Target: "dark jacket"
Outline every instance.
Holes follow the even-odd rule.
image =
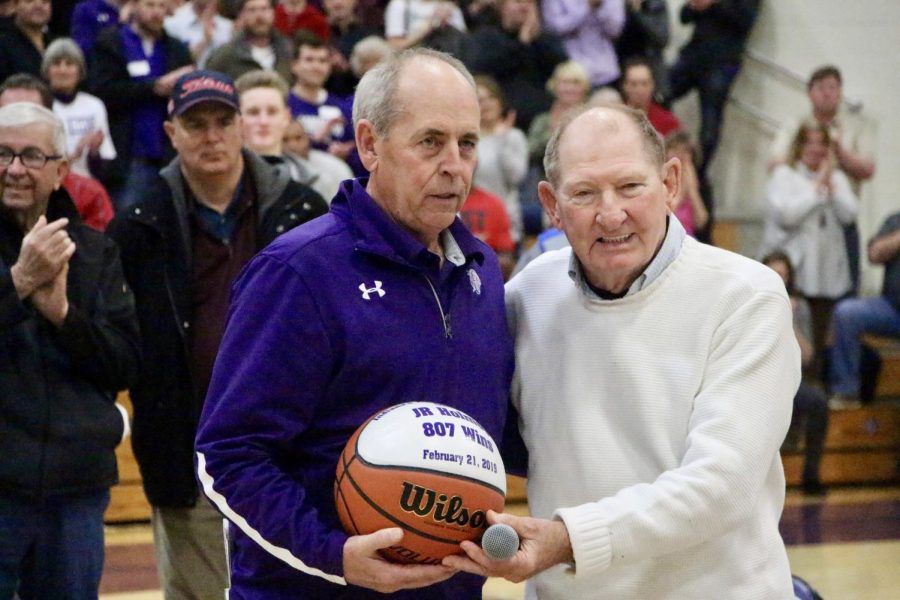
[[[137,376],[139,361],[138,328],[133,295],[124,282],[117,246],[110,240],[82,223],[68,194],[62,188],[51,195],[46,213],[49,221],[68,217],[67,233],[76,245],[76,251],[70,260],[67,281],[68,314],[58,330],[27,302],[20,302],[9,270],[17,259],[23,236],[17,225],[0,216],[0,493],[37,498],[59,493],[77,493],[109,487],[117,482],[115,450],[121,439],[125,422],[114,404],[116,392],[129,386]]]
[[[750,33],[758,15],[760,0],[721,0],[705,10],[697,11],[685,4],[680,11],[680,21],[684,24],[693,24],[694,28],[691,39],[681,50],[680,60],[691,59],[701,68],[724,64],[740,64],[745,42]]]
[[[236,80],[242,75],[250,71],[264,68],[252,57],[250,45],[243,34],[239,34],[234,40],[218,48],[211,53],[205,66],[206,69],[213,70],[224,73]],[[275,64],[273,70],[289,82],[293,80],[293,75],[291,71],[291,64],[293,60],[293,48],[289,40],[273,30],[271,42],[275,56]]]
[[[192,323],[191,297],[192,247],[189,208],[180,167],[180,159],[176,159],[161,172],[158,187],[146,191],[146,200],[131,207],[111,223],[107,233],[120,244],[125,275],[134,292],[142,331],[143,367],[138,382],[130,389],[134,408],[133,447],[141,472],[145,491],[150,503],[156,506],[194,506],[198,497],[193,464],[193,443],[203,401],[196,392],[188,360],[188,331]],[[321,197],[309,188],[290,180],[286,170],[276,171],[251,152],[244,151],[244,159],[257,192],[257,243],[260,250],[277,236],[295,226],[327,212],[327,205]]]
[[[42,54],[30,39],[14,23],[10,29],[0,32],[0,84],[11,75],[19,73],[28,73],[41,79],[41,72]],[[49,44],[50,38],[45,33],[44,38],[45,47]]]
[[[132,136],[132,115],[136,106],[151,103],[166,107],[169,99],[156,95],[153,90],[155,79],[134,79],[129,74],[120,31],[123,25],[106,28],[98,36],[90,62],[87,87],[104,102],[107,109],[110,133],[117,151],[117,156],[108,167],[109,179],[118,180],[125,177],[131,160]],[[192,63],[189,50],[182,42],[163,33],[166,63],[165,68],[166,73]],[[169,145],[166,163],[174,156],[174,152]]]
[[[509,32],[499,27],[488,26],[476,30],[471,36],[464,57],[467,67],[475,74],[487,74],[493,77],[503,90],[507,105],[516,108],[516,127],[527,131],[534,117],[549,110],[553,98],[545,87],[556,66],[568,58],[559,36],[549,32],[543,32],[529,44],[523,44],[518,38],[518,32]]]

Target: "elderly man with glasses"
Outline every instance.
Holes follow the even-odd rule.
[[[0,108],[0,597],[96,599],[103,563],[103,513],[109,501],[109,487],[117,482],[115,448],[127,433],[127,416],[115,406],[115,394],[133,381],[138,369],[138,329],[132,293],[125,284],[115,244],[83,223],[62,183],[68,169],[63,125],[49,109],[21,101]]]

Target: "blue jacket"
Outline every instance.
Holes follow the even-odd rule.
[[[404,401],[426,400],[454,406],[475,417],[499,444],[503,434],[513,362],[513,346],[505,321],[502,278],[496,256],[457,219],[449,229],[466,259],[461,267],[447,261],[439,269],[438,258],[393,221],[365,192],[365,180],[344,181],[327,214],[278,238],[249,264],[234,287],[231,312],[201,419],[196,445],[198,474],[205,493],[237,527],[232,565],[232,598],[385,598],[382,594],[343,584],[342,551],[346,538],[334,509],[333,484],[338,456],[355,429],[374,412]],[[395,594],[393,598],[480,598],[483,578],[461,574],[431,588]]]

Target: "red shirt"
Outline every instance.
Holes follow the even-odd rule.
[[[278,31],[292,39],[294,34],[301,29],[310,31],[318,36],[326,43],[330,41],[331,30],[326,18],[323,13],[308,3],[305,9],[297,13],[289,13],[280,2],[275,9],[275,17],[274,26]]]
[[[474,235],[486,243],[496,252],[512,252],[515,248],[515,244],[510,235],[510,221],[503,201],[498,197],[477,187],[473,187],[460,212],[461,219]]]
[[[104,231],[113,217],[114,212],[111,201],[105,188],[99,181],[70,171],[63,182],[64,189],[68,192],[74,203],[78,212],[85,224],[99,231]]]
[[[674,114],[652,101],[647,111],[648,119],[656,130],[664,137],[672,133],[682,129],[680,122]]]

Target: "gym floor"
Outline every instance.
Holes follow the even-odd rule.
[[[832,489],[823,498],[811,498],[789,489],[781,527],[787,545],[793,572],[810,582],[826,600],[880,600],[895,597],[900,587],[900,493],[900,487],[849,487]],[[163,600],[158,584],[153,555],[152,535],[148,524],[108,526],[106,566],[101,586],[101,600]],[[525,585],[515,585],[502,580],[488,580],[484,594],[485,600],[521,600]],[[512,512],[524,515],[527,509],[523,504],[507,507]]]

